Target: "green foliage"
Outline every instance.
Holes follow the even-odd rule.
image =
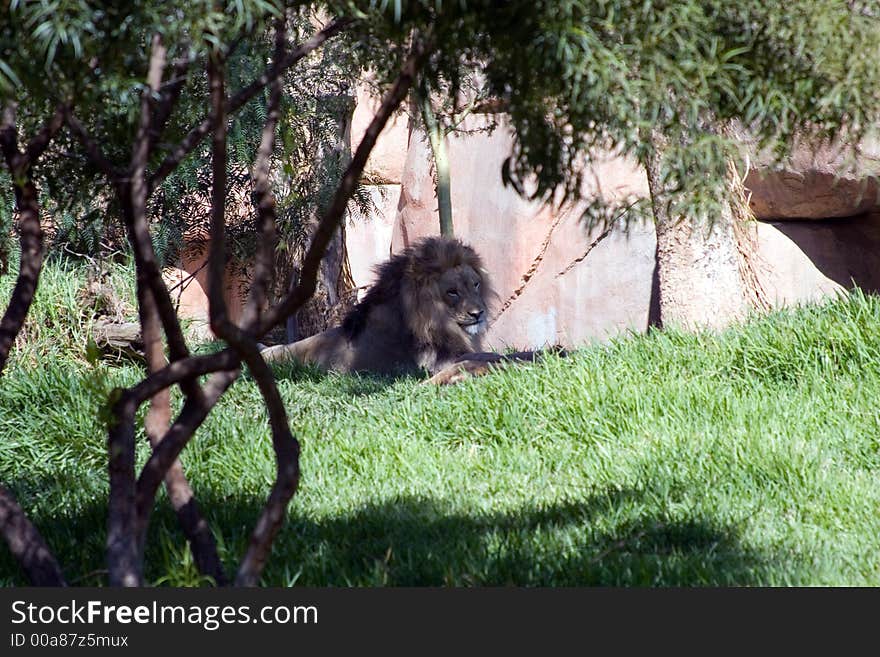
[[[754,1],[562,0],[494,2],[474,0],[466,3],[421,1],[405,2],[350,2],[335,5],[360,9],[379,40],[396,40],[416,29],[433,34],[438,46],[424,74],[437,89],[444,86],[453,94],[470,75],[479,79],[485,92],[504,101],[516,134],[516,146],[502,173],[504,179],[532,196],[547,198],[562,190],[571,197],[580,194],[582,165],[601,150],[619,150],[645,163],[654,148],[646,137],[655,129],[667,140],[663,176],[666,187],[680,199],[682,210],[698,211],[717,200],[730,159],[740,160],[742,144],[718,130],[737,118],[763,147],[772,145],[780,155],[797,130],[812,132],[816,140],[843,132],[851,145],[878,124],[880,65],[871,54],[880,34],[876,2],[846,3],[835,0]],[[388,64],[370,63],[388,75],[398,60],[389,55]]]
[[[645,162],[654,148],[646,137],[655,130],[665,138],[664,186],[694,213],[717,197],[730,160],[740,156],[741,145],[722,128],[739,119],[762,146],[776,146],[778,154],[798,130],[812,131],[819,138],[844,132],[852,145],[878,124],[880,65],[871,54],[880,34],[875,2],[845,3],[835,0],[748,0],[744,2],[640,0],[514,0],[504,3],[482,0],[464,2],[345,0],[309,4],[240,0],[162,4],[103,2],[92,0],[24,0],[12,4],[0,27],[0,93],[20,97],[24,128],[35,125],[57,99],[73,98],[113,161],[126,162],[146,69],[149,34],[162,33],[171,59],[188,58],[192,61],[181,110],[172,120],[165,140],[171,144],[204,112],[206,52],[217,47],[229,51],[229,88],[234,90],[262,68],[268,57],[267,28],[285,7],[292,19],[291,32],[303,39],[320,13],[355,17],[345,39],[335,39],[285,80],[288,89],[278,157],[285,238],[296,243],[304,219],[320,207],[336,176],[309,160],[322,151],[328,128],[327,96],[346,95],[353,78],[368,69],[379,84],[395,76],[413,38],[427,39],[435,46],[422,74],[434,91],[444,91],[447,127],[473,94],[471,87],[504,103],[517,136],[514,150],[501,173],[505,180],[531,196],[579,195],[585,163],[601,149],[619,150]],[[174,244],[205,193],[204,148],[164,185],[153,209],[158,222],[178,225],[164,228],[159,244]],[[244,194],[264,99],[258,99],[232,120],[230,139],[230,194]],[[45,175],[65,173],[63,191],[69,197],[93,192],[95,176],[76,149],[65,143]],[[236,243],[249,250],[246,226]]]
[[[880,299],[857,293],[822,305],[778,312],[716,335],[666,331],[625,337],[534,366],[520,366],[446,389],[421,386],[417,380],[328,375],[298,368],[279,368],[281,392],[303,446],[302,481],[263,578],[266,585],[302,585],[879,585],[880,419],[875,401],[880,393]],[[114,386],[130,385],[143,374],[135,365],[90,364],[84,357],[83,316],[75,291],[86,281],[81,269],[51,265],[38,295],[30,336],[0,381],[0,479],[10,484],[76,585],[102,585],[107,495],[105,438],[94,410]],[[276,469],[263,411],[242,414],[241,408],[261,409],[259,390],[250,378],[235,384],[183,454],[183,464],[230,567],[243,548]],[[194,570],[169,503],[161,497],[147,543],[147,580],[162,585],[204,583]],[[8,552],[0,548],[0,584],[24,583]],[[139,464],[147,454],[146,438],[138,439]],[[7,296],[12,283],[6,278],[0,298]]]
[[[168,149],[206,116],[207,87],[204,71],[207,51],[218,46],[227,51],[227,87],[230,97],[265,71],[272,52],[271,21],[281,14],[279,3],[233,1],[219,12],[213,2],[184,3],[173,19],[146,10],[121,21],[115,4],[72,3],[67,8],[41,2],[26,2],[17,8],[18,16],[4,51],[13,54],[13,40],[22,37],[26,27],[36,25],[41,39],[55,35],[38,58],[59,77],[52,89],[42,87],[39,81],[47,73],[30,70],[29,81],[16,92],[31,102],[23,104],[23,126],[33,128],[46,107],[65,98],[74,98],[75,111],[113,163],[122,166],[127,162],[139,109],[151,33],[160,32],[169,48],[167,71],[181,58],[190,61],[178,104],[153,163],[155,167]],[[351,91],[358,70],[350,41],[340,37],[284,76],[283,118],[279,125],[273,165],[280,240],[293,251],[306,240],[306,222],[330,200],[345,163],[338,158],[340,119],[353,108]],[[69,135],[63,133],[40,167],[40,182],[54,221],[53,250],[90,255],[126,250],[112,191]],[[211,189],[209,144],[204,141],[160,186],[150,201],[154,247],[161,262],[174,262],[184,241],[197,250],[207,233]],[[230,117],[227,204],[229,260],[245,264],[252,255],[256,241],[250,172],[266,115],[267,91]],[[299,44],[315,31],[315,11],[308,7],[288,12],[289,41]],[[369,197],[361,191],[356,199],[361,210],[368,210]],[[191,34],[211,34],[207,42],[192,42]]]
[[[877,123],[878,66],[865,56],[879,35],[877,22],[861,16],[841,2],[623,2],[547,2],[536,11],[511,12],[486,73],[490,87],[508,100],[519,143],[509,170],[510,179],[521,182],[537,171],[537,195],[546,195],[560,185],[575,195],[580,181],[570,174],[593,147],[622,150],[646,162],[653,148],[645,136],[657,129],[667,140],[664,177],[668,185],[686,200],[699,204],[699,196],[713,192],[712,184],[723,180],[728,160],[737,155],[739,145],[711,128],[738,118],[763,142],[785,144],[799,127],[828,135],[846,127],[853,142]],[[540,39],[521,40],[522,31],[543,35]]]

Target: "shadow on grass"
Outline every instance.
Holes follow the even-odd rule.
[[[294,510],[277,538],[263,581],[264,585],[351,586],[521,585],[528,586],[650,586],[759,585],[796,579],[791,555],[780,559],[741,543],[737,529],[710,518],[672,519],[638,509],[645,506],[643,493],[636,491],[612,491],[579,500],[486,513],[453,511],[448,504],[431,499],[407,497],[365,506],[348,514],[314,520],[297,516]],[[50,521],[34,518],[73,585],[101,585],[104,581],[105,506],[95,504],[77,514],[60,514]],[[227,568],[231,572],[246,547],[249,532],[260,510],[261,500],[238,498],[204,499],[200,502],[213,527],[221,528]],[[163,500],[153,517],[148,541],[146,577],[148,582],[189,581],[186,576],[165,578],[169,570],[182,567],[183,539],[167,501]],[[25,583],[7,550],[0,550],[0,581],[18,585]]]
[[[388,388],[399,383],[408,381],[415,382],[422,380],[418,377],[411,375],[394,376],[364,373],[352,374],[343,374],[332,372],[327,372],[314,366],[304,365],[294,362],[273,364],[272,368],[278,382],[303,383],[319,385],[329,396],[341,398],[346,397],[360,397],[380,394]],[[251,376],[246,373],[247,379]]]
[[[271,362],[270,366],[278,381],[288,381],[292,383],[326,384],[338,387],[340,395],[359,396],[375,394],[400,381],[418,379],[412,375],[388,376],[367,373],[343,375],[323,370],[316,366],[292,361]],[[223,341],[214,340],[197,344],[193,352],[199,354],[212,354],[223,350],[227,346]],[[252,381],[253,379],[246,365],[242,368],[241,381]]]
[[[625,586],[759,585],[786,578],[783,571],[793,566],[790,559],[776,559],[740,542],[738,529],[709,518],[670,519],[644,511],[614,523],[621,507],[636,508],[645,506],[642,492],[614,491],[579,500],[487,513],[453,511],[448,504],[431,499],[407,497],[365,506],[348,514],[315,520],[291,517],[278,537],[263,582],[274,585],[344,586],[505,585],[550,586],[614,585]],[[224,527],[250,527],[246,519],[255,517],[256,507],[228,498],[215,518]],[[240,554],[246,543],[246,532],[227,537],[227,544]],[[595,530],[598,524],[614,529]]]

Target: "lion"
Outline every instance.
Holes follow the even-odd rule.
[[[480,351],[488,323],[486,299],[494,295],[487,271],[475,250],[454,238],[431,237],[423,239],[376,267],[376,280],[364,297],[344,318],[341,325],[297,342],[267,348],[261,353],[268,363],[291,360],[338,372],[367,372],[390,375],[429,373],[433,375],[470,353]]]

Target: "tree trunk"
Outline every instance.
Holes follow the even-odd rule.
[[[351,303],[355,286],[351,275],[346,248],[345,221],[333,237],[320,266],[315,293],[305,305],[286,321],[286,341],[291,342],[303,339],[329,328]],[[336,108],[337,139],[330,149],[318,149],[316,170],[334,173],[324,183],[328,189],[335,189],[342,171],[346,168],[351,159],[351,121],[354,109],[354,98],[350,96],[335,96],[324,99],[323,105]],[[317,220],[324,208],[318,208],[307,231],[310,237],[302,247],[296,260],[301,261],[303,255],[308,250]],[[299,278],[299,269],[295,268],[290,277],[290,289],[296,288]]]
[[[435,173],[435,190],[437,199],[440,228],[440,234],[449,237],[454,236],[451,197],[451,179],[449,161],[446,146],[446,136],[435,116],[432,108],[429,90],[425,85],[419,95],[419,102],[421,114],[427,133],[433,156]]]
[[[681,217],[670,214],[669,198],[662,186],[662,161],[665,141],[656,131],[651,136],[654,151],[646,166],[657,237],[656,262],[659,290],[659,319],[662,326],[679,326],[692,329],[704,327],[719,328],[745,317],[750,309],[767,307],[756,271],[753,225],[747,223],[750,216],[740,179],[732,162],[728,168],[727,184],[731,194],[716,217]]]

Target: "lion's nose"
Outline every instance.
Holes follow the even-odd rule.
[[[476,322],[481,321],[485,313],[485,311],[481,309],[473,310],[469,311],[469,314]]]

